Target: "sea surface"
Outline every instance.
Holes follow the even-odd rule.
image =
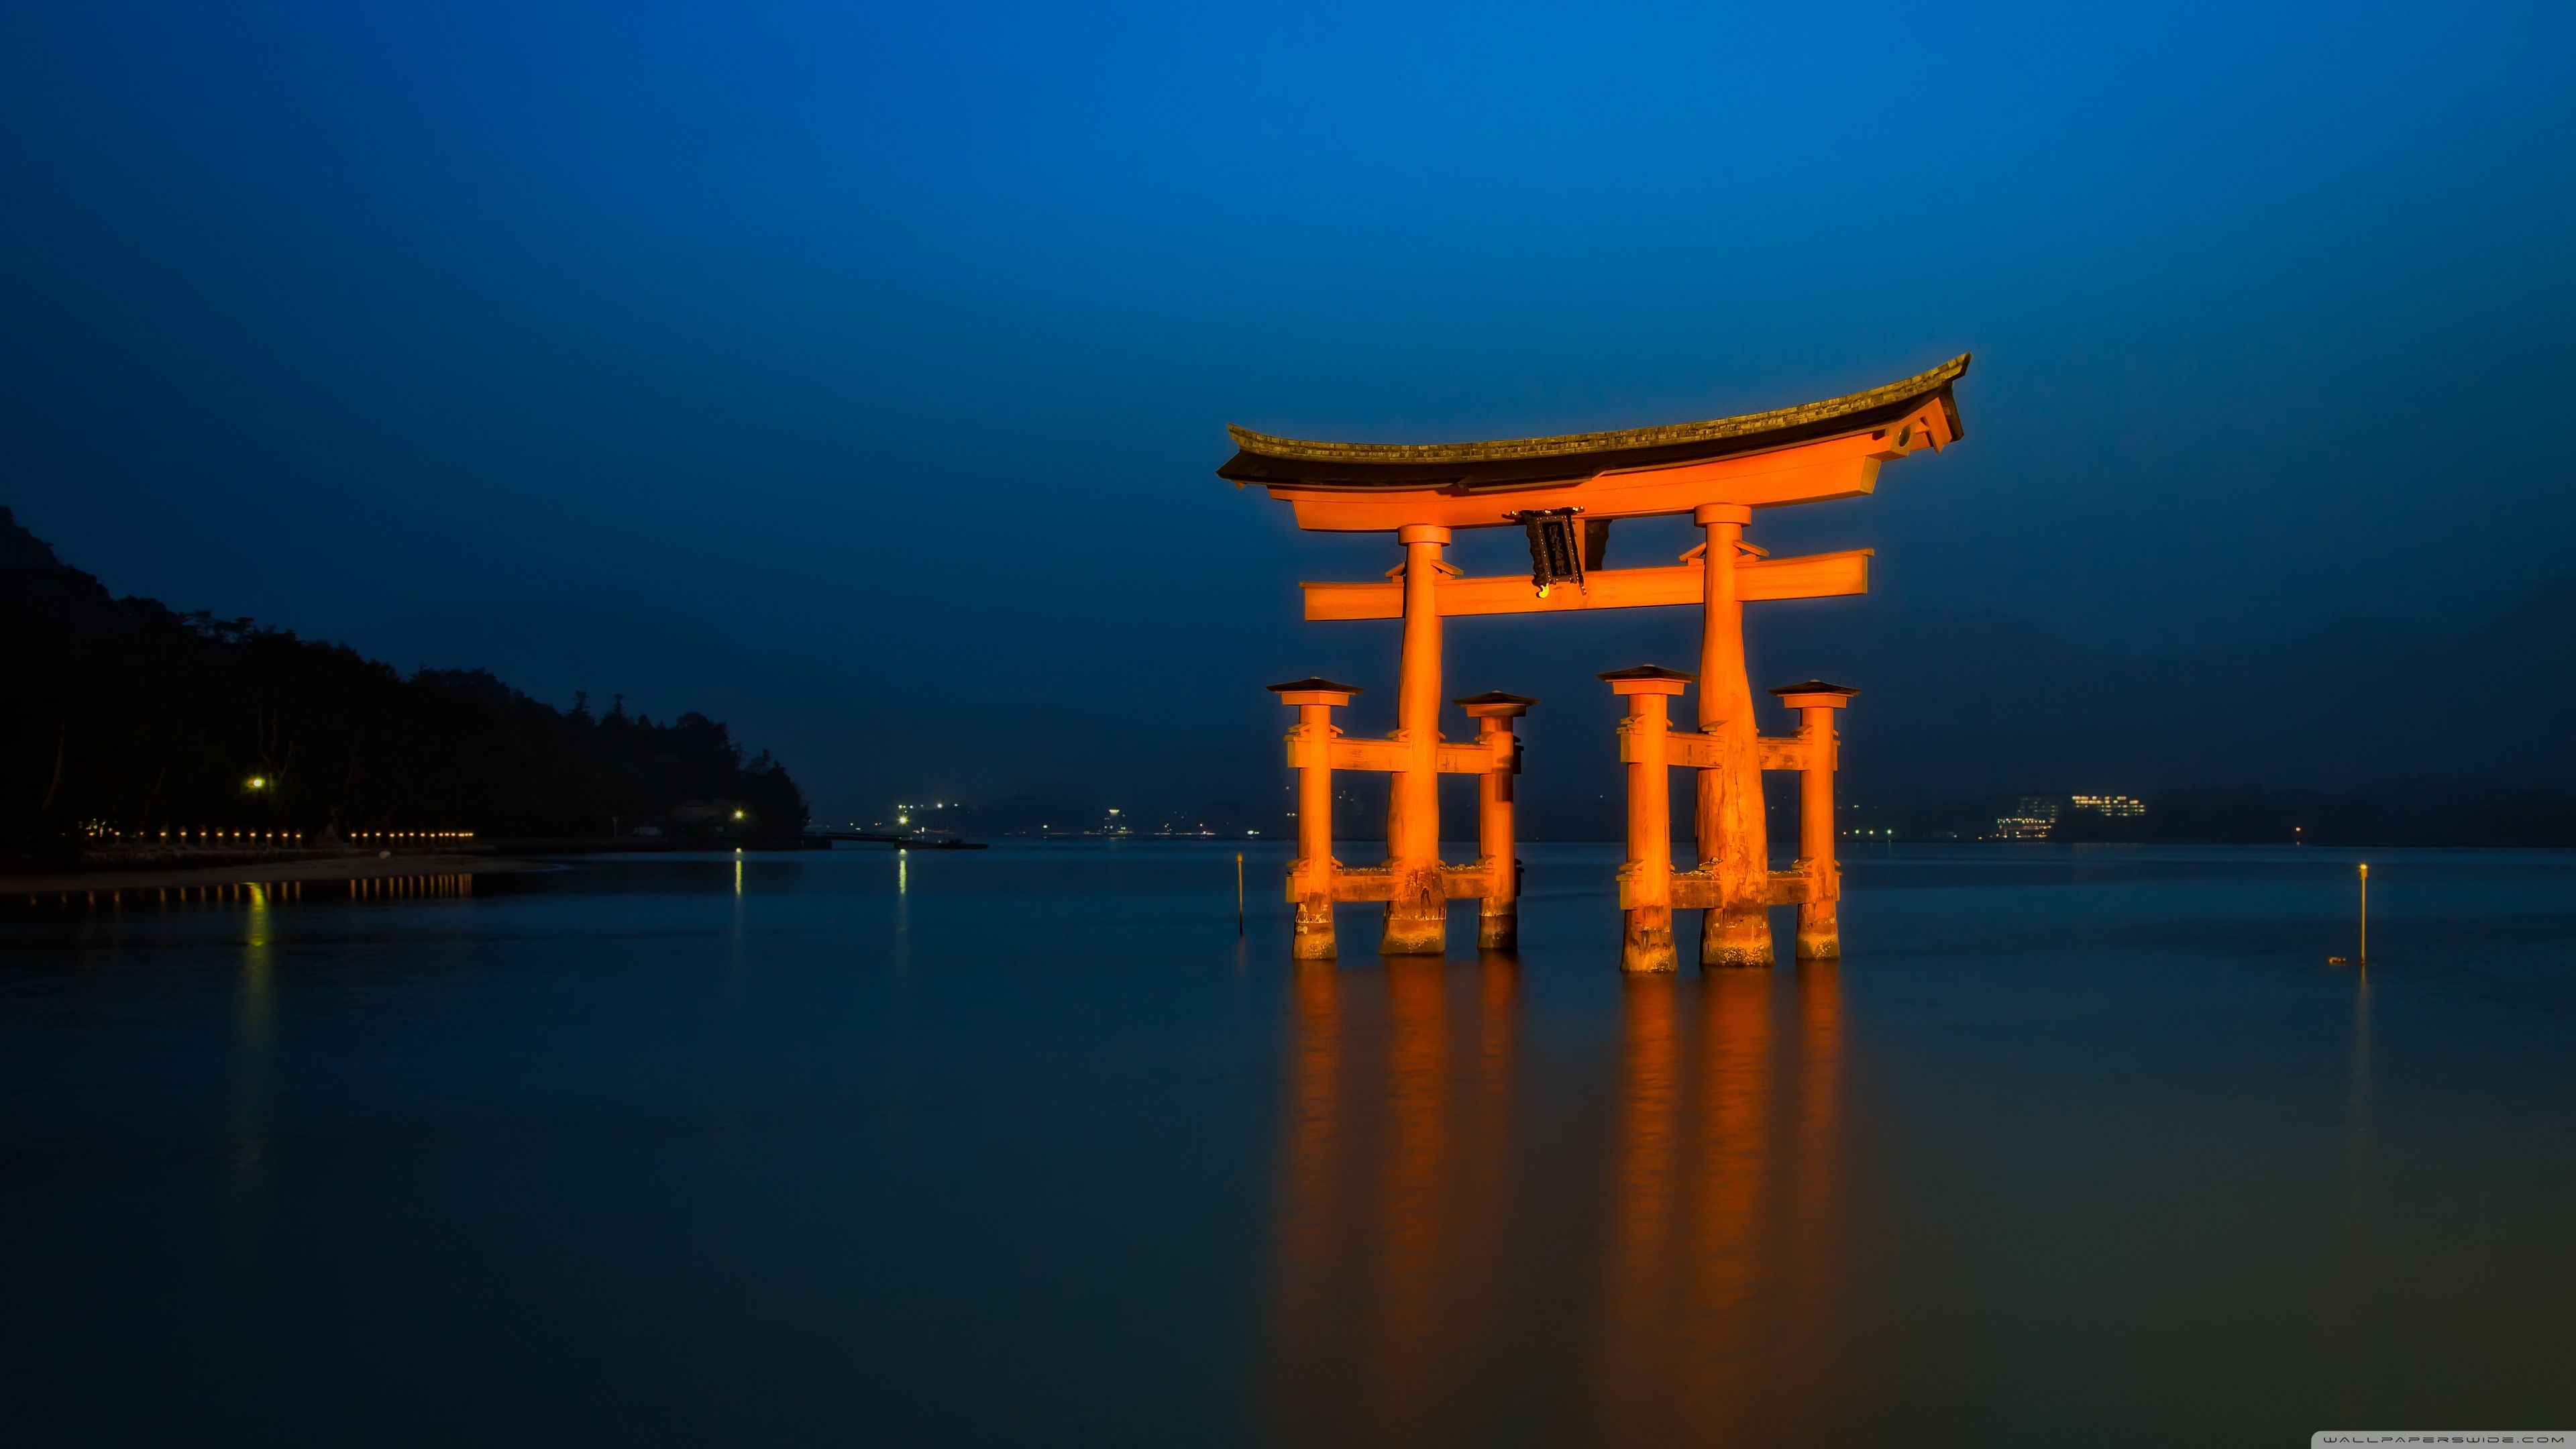
[[[0,1437],[32,1444],[2301,1444],[2319,1428],[2576,1428],[2576,853],[2371,852],[2369,966],[2357,957],[2356,855],[2336,851],[1974,846],[1863,849],[1850,863],[1841,964],[1623,980],[1609,845],[1529,846],[1522,951],[1479,958],[1463,903],[1447,959],[1379,960],[1371,907],[1344,910],[1339,964],[1290,963],[1279,845],[1248,847],[1249,921],[1237,936],[1234,845],[1142,843],[584,859],[547,874],[0,902]]]

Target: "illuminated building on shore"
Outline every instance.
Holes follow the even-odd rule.
[[[2020,799],[2013,813],[1997,818],[1992,838],[2002,840],[2048,840],[2056,825],[2060,807],[2054,797],[2025,796]]]
[[[2135,820],[2147,814],[2144,802],[2128,795],[2091,793],[2068,795],[2023,795],[2010,813],[1996,818],[1990,840],[2046,840],[2060,837],[2060,824],[2066,824],[2078,840],[2103,838],[2074,828],[2073,816],[2091,816],[2106,820]]]
[[[2097,813],[2107,817],[2118,818],[2143,816],[2147,811],[2143,801],[2124,795],[2092,795],[2078,794],[2069,798],[2072,810]]]

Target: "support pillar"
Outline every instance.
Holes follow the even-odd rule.
[[[1403,578],[1403,625],[1396,738],[1405,749],[1405,765],[1392,776],[1387,833],[1389,866],[1393,891],[1385,910],[1380,952],[1385,955],[1440,954],[1445,950],[1446,899],[1439,858],[1438,781],[1437,760],[1441,662],[1441,625],[1437,607],[1437,584],[1444,567],[1440,550],[1450,539],[1450,529],[1429,525],[1406,525],[1397,532],[1406,553]]]
[[[1798,906],[1795,957],[1801,961],[1832,961],[1840,959],[1838,908],[1840,888],[1834,782],[1838,761],[1838,737],[1833,716],[1858,690],[1813,680],[1771,690],[1786,706],[1800,711],[1801,770],[1800,857],[1809,885],[1808,898]]]
[[[1621,969],[1628,972],[1667,973],[1677,970],[1677,954],[1671,926],[1671,830],[1668,775],[1668,700],[1686,690],[1693,676],[1653,665],[1599,675],[1628,702],[1628,715],[1620,725],[1621,753],[1627,775],[1627,860],[1620,872],[1620,896],[1623,919]]]
[[[1517,945],[1517,900],[1520,870],[1516,854],[1514,787],[1519,768],[1518,746],[1513,722],[1537,701],[1496,691],[1453,701],[1479,723],[1479,740],[1499,761],[1479,777],[1479,863],[1486,876],[1486,892],[1480,899],[1478,945],[1484,950],[1514,950]]]
[[[1768,847],[1756,727],[1743,647],[1742,605],[1737,568],[1743,526],[1750,521],[1750,507],[1738,504],[1704,504],[1693,513],[1706,532],[1703,566],[1704,621],[1699,681],[1698,730],[1718,741],[1718,763],[1697,773],[1694,821],[1698,858],[1718,879],[1719,905],[1703,912],[1699,960],[1703,966],[1767,967],[1773,964],[1773,945],[1767,909]]]
[[[1336,955],[1333,909],[1332,800],[1331,740],[1340,733],[1331,722],[1331,709],[1348,704],[1361,689],[1316,678],[1269,686],[1285,705],[1298,709],[1299,722],[1287,736],[1289,761],[1297,771],[1297,855],[1288,868],[1287,895],[1295,909],[1292,960],[1330,960]]]

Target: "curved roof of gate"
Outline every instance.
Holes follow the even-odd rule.
[[[1968,367],[1971,356],[1964,354],[1916,376],[1840,397],[1741,416],[1652,427],[1534,438],[1439,444],[1350,443],[1282,438],[1228,425],[1239,451],[1217,473],[1236,483],[1318,488],[1393,489],[1514,487],[1585,478],[1607,471],[1677,465],[1753,453],[1856,432],[1903,417],[1929,397],[1942,401],[1953,437],[1963,434],[1951,388]]]

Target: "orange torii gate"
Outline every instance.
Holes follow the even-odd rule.
[[[1831,727],[1820,681],[1789,690],[1821,742],[1760,740],[1743,653],[1742,606],[1750,602],[1866,593],[1870,549],[1774,560],[1742,539],[1755,509],[1869,494],[1882,464],[1963,435],[1952,387],[1970,363],[1965,354],[1915,377],[1842,397],[1733,418],[1620,431],[1464,444],[1371,444],[1292,440],[1230,426],[1238,451],[1218,474],[1290,504],[1301,529],[1393,533],[1405,554],[1386,582],[1303,583],[1309,620],[1402,619],[1397,729],[1385,740],[1342,740],[1329,715],[1358,689],[1317,679],[1272,687],[1301,712],[1289,758],[1300,770],[1299,855],[1288,873],[1299,957],[1332,956],[1334,901],[1386,901],[1382,953],[1436,953],[1444,948],[1447,899],[1480,899],[1485,945],[1510,945],[1517,917],[1509,798],[1519,759],[1510,721],[1532,702],[1507,695],[1461,701],[1483,728],[1476,745],[1444,744],[1438,731],[1442,617],[1695,604],[1704,609],[1697,733],[1680,742],[1696,775],[1696,869],[1672,873],[1666,836],[1661,890],[1643,836],[1662,794],[1640,782],[1637,716],[1629,724],[1631,861],[1622,878],[1629,970],[1673,970],[1669,910],[1676,904],[1704,907],[1700,955],[1703,965],[1770,965],[1769,905],[1801,904],[1800,955],[1838,956],[1830,807]],[[1331,769],[1391,772],[1387,862],[1374,868],[1346,869],[1330,858]],[[1689,514],[1706,536],[1674,566],[1601,569],[1609,524],[1618,518]],[[1759,779],[1764,763],[1809,771],[1801,814],[1815,814],[1821,778],[1825,818],[1802,821],[1803,869],[1773,876]],[[1468,579],[1440,558],[1455,529],[1512,525],[1529,531],[1533,575]],[[1445,868],[1438,856],[1437,776],[1446,771],[1484,775],[1477,865]],[[1693,676],[1628,670],[1632,711],[1662,708]]]

